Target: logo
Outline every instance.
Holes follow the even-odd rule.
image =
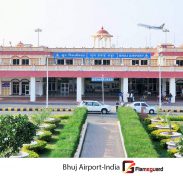
[[[161,167],[150,167],[152,166],[148,167],[144,167],[136,166],[136,163],[132,160],[124,160],[122,164],[122,169],[124,173],[128,173],[141,172],[151,172],[149,173],[156,172],[163,172],[163,169],[165,168]]]
[[[134,173],[134,170],[135,162],[131,160],[127,160],[123,161],[123,172],[126,173]]]

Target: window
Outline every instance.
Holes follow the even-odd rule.
[[[13,59],[13,65],[19,65],[20,64],[19,59]]]
[[[132,60],[132,65],[139,65],[139,60]]]
[[[100,105],[96,102],[93,102],[93,106],[98,106]]]
[[[144,107],[148,107],[147,104],[144,103],[140,104]]]
[[[58,59],[57,62],[58,65],[64,65],[64,59]]]
[[[66,65],[73,65],[73,60],[71,59],[67,60],[66,61]]]
[[[141,60],[141,65],[148,65],[148,61],[146,60]]]
[[[95,60],[94,64],[97,65],[101,65],[102,64],[101,60]]]
[[[140,103],[135,103],[134,106],[140,106]]]
[[[103,65],[110,65],[110,60],[103,60]]]
[[[90,106],[92,106],[92,102],[85,102],[85,105]]]
[[[29,65],[29,59],[22,59],[22,65]]]
[[[183,60],[176,60],[176,64],[179,66],[183,66]]]

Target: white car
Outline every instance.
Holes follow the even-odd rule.
[[[153,106],[148,105],[146,102],[134,102],[130,104],[128,104],[128,106],[133,108],[136,112],[141,113],[142,112],[142,108],[145,113],[153,114],[157,112],[155,111],[157,111],[155,107]]]
[[[86,107],[89,112],[101,112],[102,114],[106,114],[111,111],[112,107],[110,105],[106,105],[98,101],[86,100],[82,101],[79,105],[79,107]]]

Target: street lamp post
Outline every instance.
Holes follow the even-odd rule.
[[[49,78],[48,71],[48,56],[46,56],[46,108],[48,108],[48,76]]]
[[[43,29],[38,28],[36,29],[35,30],[36,33],[37,31],[38,35],[38,48],[39,46],[39,33],[43,31],[41,30]]]
[[[102,75],[102,101],[104,105],[104,75]]]
[[[162,99],[161,101],[162,95],[161,87],[162,87],[161,81],[162,77],[161,73],[162,59],[162,54],[159,54],[158,58],[159,64],[159,108],[161,108],[162,104]]]

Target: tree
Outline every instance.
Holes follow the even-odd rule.
[[[36,134],[36,132],[37,126],[30,122],[27,115],[19,115],[15,117],[11,115],[4,115],[0,117],[0,157],[8,157],[18,152],[19,152],[20,148],[26,143],[30,143],[33,139],[33,138]]]

